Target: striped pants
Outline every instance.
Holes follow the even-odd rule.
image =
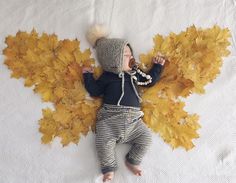
[[[97,117],[95,135],[96,136],[95,141],[98,158],[100,162],[101,171],[104,175],[106,172],[118,170],[118,168],[115,156],[115,149],[116,143],[127,143],[132,145],[130,150],[125,157],[128,162],[135,165],[139,165],[141,163],[142,159],[152,142],[152,137],[150,129],[146,126],[142,119],[144,113],[140,109],[140,107],[125,106],[121,105],[120,106],[109,104],[104,103],[98,112]]]

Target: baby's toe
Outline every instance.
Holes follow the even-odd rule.
[[[139,169],[136,173],[136,175],[141,176],[142,175],[142,171],[140,170]]]
[[[112,180],[113,176],[113,172],[108,172],[110,173],[106,173],[103,178],[103,182],[109,181]]]

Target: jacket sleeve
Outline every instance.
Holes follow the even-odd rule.
[[[104,92],[104,91],[106,84],[105,75],[103,72],[102,75],[96,80],[94,79],[93,74],[94,73],[83,73],[84,83],[86,89],[90,95],[91,96],[97,97],[103,94]]]
[[[152,78],[152,82],[146,85],[142,85],[140,86],[146,87],[150,87],[154,85],[160,80],[161,72],[163,69],[163,65],[159,64],[153,63],[153,66],[152,67],[147,74],[151,76]],[[143,82],[147,81],[147,79],[139,74],[137,72],[136,75],[138,79],[138,81]]]

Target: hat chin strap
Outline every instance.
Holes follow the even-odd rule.
[[[127,73],[132,76],[130,77],[133,88],[137,97],[138,97],[140,103],[141,101],[142,103],[142,98],[139,96],[137,91],[134,85],[133,80],[133,78],[134,80],[136,76],[134,76],[136,73],[136,71],[132,72],[133,73],[125,72]],[[124,72],[123,71],[119,73],[119,78],[122,78],[122,93],[119,100],[118,101],[117,105],[120,106],[120,102],[124,95],[124,79],[125,81],[124,76]]]
[[[124,94],[124,72],[123,71],[119,73],[119,78],[123,77],[122,78],[122,93],[118,102],[117,105],[120,106],[120,102]]]
[[[141,101],[142,103],[142,98],[139,96],[137,91],[134,85],[133,80],[133,79],[135,76],[134,77],[132,76],[130,77],[133,88],[137,97],[138,97],[140,103]],[[135,73],[134,72],[134,74],[135,74]]]

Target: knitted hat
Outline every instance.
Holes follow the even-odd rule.
[[[114,38],[103,38],[98,40],[95,46],[96,51],[98,60],[102,67],[105,71],[114,72],[112,73],[118,74],[122,72],[123,67],[123,63],[124,55],[123,57],[125,47],[128,43],[128,41],[124,39]]]
[[[101,65],[103,69],[103,70],[117,74],[121,79],[122,77],[122,94],[119,100],[117,105],[120,105],[120,102],[124,94],[124,72],[122,71],[123,67],[124,58],[123,53],[124,55],[124,49],[127,44],[129,44],[130,49],[133,50],[132,49],[129,43],[126,39],[116,38],[107,38],[108,34],[108,30],[104,26],[100,24],[96,24],[96,25],[91,26],[89,30],[86,35],[88,40],[90,43],[96,50],[98,60]],[[142,101],[140,97],[139,97],[135,87],[133,83],[133,79],[131,76],[131,81],[135,92],[140,101]],[[134,75],[135,73],[131,74]]]
[[[90,43],[96,50],[98,61],[101,65],[103,69],[103,70],[115,73],[115,74],[119,74],[122,72],[123,64],[123,59],[124,49],[128,42],[126,39],[114,38],[108,38],[108,31],[104,25],[100,24],[96,24],[92,26],[91,26],[89,30],[86,35],[88,40]],[[129,45],[131,49],[132,49],[130,45]]]

